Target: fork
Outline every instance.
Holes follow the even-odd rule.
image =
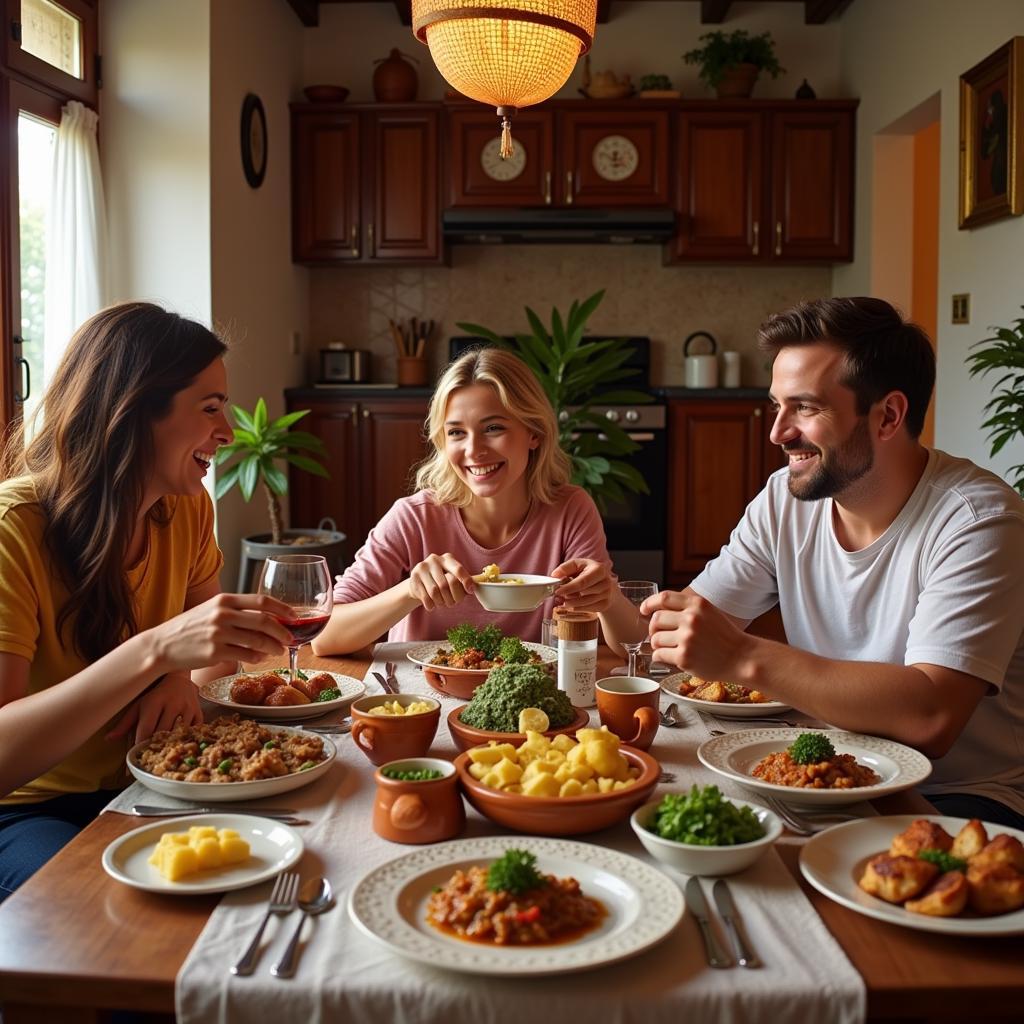
[[[393,689],[396,694],[400,692],[396,674],[397,668],[397,663],[386,661],[385,666],[386,672],[386,676]]]
[[[820,816],[819,820],[813,821],[800,815],[774,797],[760,793],[759,795],[767,806],[778,815],[790,831],[802,836],[811,836],[823,831],[838,822],[854,820],[860,816],[846,812],[828,812]]]
[[[258,955],[260,941],[267,922],[273,914],[287,914],[294,910],[297,905],[299,882],[299,875],[295,872],[284,872],[277,877],[272,890],[267,910],[250,944],[238,962],[230,968],[232,974],[243,976],[251,975],[254,971]]]

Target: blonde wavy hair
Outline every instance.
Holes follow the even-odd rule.
[[[430,490],[438,503],[465,507],[472,502],[472,493],[452,466],[445,451],[445,419],[449,398],[458,389],[477,384],[485,384],[493,387],[506,411],[529,430],[538,440],[538,446],[530,452],[526,474],[527,494],[545,504],[554,503],[559,489],[569,482],[571,474],[570,460],[558,443],[558,428],[554,410],[532,370],[510,351],[490,347],[471,350],[452,363],[440,379],[432,397],[426,424],[426,430],[434,450],[417,469],[415,481],[417,490]]]

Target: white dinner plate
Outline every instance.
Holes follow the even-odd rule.
[[[275,778],[232,782],[191,782],[160,777],[145,771],[138,764],[139,754],[148,741],[137,744],[128,752],[126,760],[129,771],[141,783],[152,790],[169,796],[202,804],[253,800],[279,794],[305,786],[324,775],[330,768],[336,757],[336,748],[328,737],[322,736],[325,759],[311,768]],[[266,726],[267,730],[277,734],[296,734],[309,739],[313,734],[290,728]]]
[[[435,669],[446,674],[471,671],[479,673],[480,669],[464,669],[432,664],[431,659],[435,657],[439,649],[450,652],[452,648],[451,644],[445,641],[434,641],[422,644],[409,650],[406,655],[409,661],[422,667]],[[558,659],[558,653],[554,648],[533,642],[524,642],[523,646],[539,654],[543,664],[556,664]]]
[[[830,828],[809,839],[800,853],[801,871],[809,883],[820,892],[851,910],[882,921],[918,930],[958,935],[989,936],[1024,934],[1024,909],[1002,915],[980,916],[968,912],[961,916],[943,918],[909,912],[899,905],[888,903],[863,891],[857,883],[869,858],[888,850],[894,836],[921,818],[941,825],[953,837],[967,823],[967,819],[934,815],[903,815],[866,818]],[[1024,842],[1024,832],[1006,826],[984,823],[990,838],[1000,833],[1006,833]]]
[[[236,703],[230,699],[230,689],[235,680],[246,675],[257,675],[262,673],[247,672],[219,678],[200,686],[200,694],[204,699],[235,712],[263,719],[290,720],[315,718],[332,711],[346,712],[354,700],[364,694],[366,690],[364,683],[352,677],[332,672],[325,672],[334,679],[336,688],[341,692],[341,696],[334,700],[301,705],[281,706],[247,705]],[[320,674],[318,670],[305,672],[310,676]]]
[[[399,955],[431,965],[473,974],[534,976],[587,970],[632,957],[664,939],[676,926],[684,910],[683,896],[677,884],[657,869],[630,856],[602,847],[568,840],[517,835],[465,839],[422,847],[368,872],[351,890],[348,907],[351,918],[362,931]],[[427,903],[434,888],[445,883],[456,869],[493,862],[512,846],[536,854],[538,870],[561,877],[576,877],[584,893],[601,901],[609,913],[599,928],[565,944],[511,948],[466,941],[440,932],[427,922]]]
[[[697,699],[683,695],[679,691],[680,684],[690,678],[690,673],[678,672],[663,678],[660,683],[662,691],[686,706],[690,706],[700,712],[724,719],[731,718],[757,718],[773,716],[779,713],[791,710],[791,706],[777,701],[769,701],[753,704],[741,704],[709,701]]]
[[[886,739],[838,730],[828,730],[827,735],[838,754],[851,753],[858,763],[874,770],[881,777],[877,784],[846,789],[822,789],[790,787],[764,781],[749,774],[765,755],[786,750],[801,733],[816,731],[808,728],[748,728],[709,739],[698,748],[698,758],[707,767],[719,774],[756,791],[768,793],[784,803],[796,806],[819,805],[833,806],[875,799],[920,784],[933,770],[929,759],[914,749]]]
[[[102,856],[102,865],[109,875],[126,885],[152,892],[185,895],[222,892],[251,886],[270,878],[296,863],[303,853],[304,844],[298,833],[290,826],[260,817],[224,813],[165,819],[142,826],[110,842]],[[247,861],[197,873],[177,882],[168,881],[148,859],[161,836],[168,832],[183,832],[194,826],[208,826],[218,829],[232,828],[250,844],[250,856]]]

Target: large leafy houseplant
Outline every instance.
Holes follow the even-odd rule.
[[[970,347],[987,346],[967,356],[970,375],[986,375],[991,372],[1005,371],[994,386],[992,398],[986,403],[984,410],[988,417],[981,426],[989,429],[992,456],[996,455],[1006,444],[1015,438],[1024,437],[1024,318],[1017,318],[1012,328],[991,326],[994,336],[975,343]],[[1010,467],[1010,472],[1015,475],[1013,485],[1024,498],[1024,463]]]
[[[293,411],[270,422],[265,401],[260,397],[251,413],[235,405],[231,407],[235,422],[233,442],[219,448],[214,457],[215,465],[220,466],[232,459],[236,459],[216,481],[215,494],[218,500],[233,487],[238,486],[246,503],[251,500],[258,484],[262,484],[266,495],[271,526],[271,542],[276,545],[282,544],[282,520],[280,500],[288,491],[288,478],[286,472],[274,463],[281,461],[321,477],[329,477],[325,468],[310,455],[325,455],[326,450],[321,440],[309,433],[290,429],[293,425],[308,414],[310,410]]]
[[[768,31],[752,36],[744,30],[740,29],[729,33],[714,31],[699,36],[704,45],[693,49],[682,55],[686,63],[699,65],[698,77],[715,89],[729,70],[743,64],[751,64],[775,78],[786,69],[780,66],[774,51],[774,41]]]
[[[477,324],[459,323],[459,328],[498,346],[512,349],[529,365],[540,382],[559,420],[559,442],[572,462],[572,482],[585,488],[604,509],[608,500],[621,500],[627,492],[650,493],[646,482],[638,471],[622,458],[640,449],[622,428],[591,410],[594,403],[649,403],[647,393],[625,389],[597,391],[627,379],[640,371],[624,367],[631,350],[621,338],[593,342],[584,336],[586,322],[604,297],[603,289],[582,302],[574,301],[565,317],[553,307],[549,329],[529,306],[525,310],[532,333],[517,334],[512,345],[494,332]]]

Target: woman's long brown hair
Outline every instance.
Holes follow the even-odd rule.
[[[174,395],[190,385],[201,371],[226,352],[226,345],[204,326],[149,303],[131,302],[104,309],[81,326],[72,338],[42,401],[43,427],[22,454],[8,454],[8,465],[31,475],[46,520],[45,541],[56,573],[65,581],[70,597],[57,616],[61,632],[72,622],[71,641],[80,656],[93,661],[138,631],[134,603],[126,572],[127,553],[154,460],[152,425],[170,412]],[[148,513],[157,522],[168,519],[168,504],[162,499]]]

